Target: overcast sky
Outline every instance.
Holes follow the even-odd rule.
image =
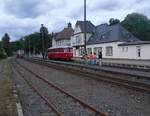
[[[48,28],[49,32],[55,32],[59,31],[64,28],[67,24],[69,22],[71,22],[73,26],[77,20],[83,20],[83,1],[85,0],[0,0],[0,40],[2,39],[1,38],[4,34],[6,32],[10,35],[11,39],[11,41],[19,39],[21,37],[34,32],[38,32],[40,27],[42,23]],[[142,13],[150,18],[150,0],[87,0],[87,20],[91,20],[92,23],[96,25],[107,22],[111,18],[117,18],[121,20],[123,20],[127,14],[134,12]]]

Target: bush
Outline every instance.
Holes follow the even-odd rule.
[[[0,59],[8,58],[7,57],[7,56],[5,52],[1,49],[0,50]]]
[[[0,59],[4,59],[8,57],[7,56],[3,54],[0,54]]]

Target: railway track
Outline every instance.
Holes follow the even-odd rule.
[[[39,90],[34,86],[33,86],[31,82],[27,79],[26,78],[21,72],[18,68],[19,67],[15,66],[12,62],[13,71],[15,74],[15,76],[17,72],[22,79],[23,77],[23,79],[27,84],[36,94],[40,96],[43,101],[45,101],[45,102],[50,109],[51,110],[58,116],[64,116],[63,113],[59,112],[49,101],[45,96],[41,94]]]
[[[94,69],[96,70],[87,69],[86,67],[78,65],[71,65],[70,63],[70,66],[68,62],[68,64],[63,63],[65,64],[59,62],[57,63],[56,61],[52,62],[45,61],[40,59],[25,59],[25,60],[36,63],[50,67],[51,67],[61,70],[68,72],[77,74],[82,75],[95,79],[99,81],[103,81],[119,85],[120,86],[124,86],[128,88],[147,92],[150,93],[150,83],[145,82],[141,82],[134,80],[129,80],[125,78],[118,78],[119,74],[115,74],[110,72],[105,71],[107,72],[100,70],[101,71]],[[149,77],[148,79],[146,78],[149,82]]]
[[[21,64],[19,62],[15,61],[17,65],[17,68],[20,67],[21,70],[22,68],[22,71],[19,71],[19,69],[17,69],[18,73],[19,73],[24,80],[28,83],[28,85],[34,89],[41,97],[55,112],[59,116],[81,116],[79,115],[86,116],[106,116],[106,114],[102,112],[99,111],[93,107],[89,105],[83,101],[76,97],[75,97],[59,87],[47,80],[37,74]],[[30,78],[26,75],[23,74],[23,71],[31,75]],[[50,102],[49,99],[52,99]]]

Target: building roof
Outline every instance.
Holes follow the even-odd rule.
[[[119,46],[123,46],[136,45],[146,44],[150,44],[150,41],[135,41],[133,42],[128,42],[117,45]]]
[[[66,28],[64,28],[61,32],[55,33],[55,35],[54,36],[56,40],[66,39],[70,39],[71,37],[72,34],[73,36],[74,30],[70,27]]]
[[[48,48],[50,51],[50,49],[61,48],[73,48],[70,46],[57,46]]]
[[[96,30],[94,34],[91,37],[87,43],[87,44],[91,45],[92,44],[98,44],[102,43],[115,42],[127,42],[140,41],[139,39],[134,36],[119,24],[111,25],[111,26],[107,24],[103,24],[96,26]]]
[[[86,32],[89,33],[94,33],[95,31],[95,27],[90,21],[86,21]],[[81,30],[81,32],[85,32],[84,23],[84,21],[77,21],[76,25],[74,26],[79,26]]]

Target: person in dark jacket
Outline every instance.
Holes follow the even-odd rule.
[[[44,60],[44,52],[42,52],[42,57]]]
[[[102,66],[102,51],[99,51],[98,53],[99,65],[100,66]]]

